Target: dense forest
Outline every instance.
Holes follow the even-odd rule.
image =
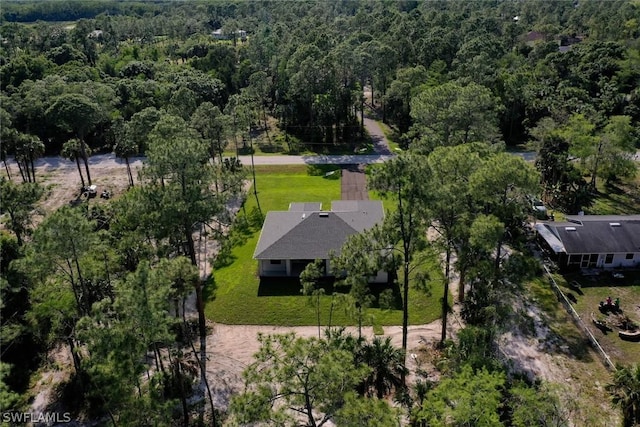
[[[501,257],[504,244],[523,247],[526,195],[539,193],[552,208],[573,214],[590,206],[600,186],[635,176],[637,163],[632,159],[640,145],[640,4],[636,1],[359,1],[4,1],[0,13],[0,102],[1,152],[6,175],[1,178],[3,228],[0,232],[2,346],[0,400],[2,410],[26,411],[30,384],[52,348],[67,347],[74,375],[59,393],[60,406],[79,417],[115,425],[267,424],[288,425],[291,415],[282,408],[295,408],[303,425],[398,425],[399,419],[409,425],[572,425],[571,415],[547,386],[511,376],[495,353],[496,331],[505,315],[504,294],[537,272],[537,264],[525,256]],[[243,195],[247,172],[235,157],[261,149],[288,153],[351,153],[368,139],[362,122],[366,110],[376,112],[400,146],[401,155],[372,172],[370,185],[395,207],[381,228],[350,244],[352,256],[334,260],[352,277],[351,285],[364,299],[361,281],[373,264],[387,263],[398,272],[405,314],[403,349],[397,349],[379,339],[367,341],[329,330],[324,338],[261,337],[262,349],[245,375],[250,386],[224,407],[213,401],[206,373],[204,298],[208,287],[198,270],[194,232],[206,229],[224,246],[232,222],[225,205]],[[446,280],[454,269],[471,288],[461,312],[467,324],[456,341],[446,340],[448,281],[442,299],[441,381],[420,382],[406,389],[405,366],[408,289],[425,278],[411,272],[427,245],[426,228],[438,224],[434,248],[442,254]],[[113,152],[128,165],[131,158],[144,155],[147,161],[137,176],[128,168],[129,191],[105,204],[68,206],[41,216],[37,207],[46,190],[36,179],[35,161],[42,156],[61,156],[74,162],[83,188],[92,184],[90,155]],[[640,385],[640,369],[619,369],[610,388],[627,426],[640,421],[639,400],[624,392]],[[537,153],[535,167],[504,153],[504,148],[525,147]],[[356,256],[397,247],[392,261]],[[185,317],[184,301],[195,294],[197,319]],[[244,216],[263,219],[259,209]],[[18,164],[19,175],[10,173],[11,162]],[[282,384],[278,390],[269,387],[273,378]],[[291,373],[304,371],[307,377],[292,378]]]

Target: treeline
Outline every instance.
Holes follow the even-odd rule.
[[[44,2],[22,1],[10,1],[4,3],[1,17],[2,21],[28,23],[39,21],[48,21],[52,22],[73,21],[81,19],[91,19],[101,14],[116,15],[132,15],[141,16],[147,13],[158,13],[170,3],[165,1],[151,2],[133,2],[117,0],[109,0],[81,2],[77,1],[57,0]]]
[[[224,150],[251,151],[257,130],[270,141],[286,143],[288,152],[310,148],[322,152],[351,147],[363,134],[361,119],[366,108],[390,125],[407,153],[385,166],[376,183],[404,203],[388,221],[395,221],[383,235],[401,254],[404,308],[410,284],[422,278],[411,275],[428,225],[440,225],[439,249],[446,254],[446,277],[455,267],[472,289],[465,304],[465,320],[477,326],[502,320],[488,309],[497,306],[508,284],[502,272],[501,244],[518,242],[525,195],[538,192],[538,171],[548,200],[570,212],[587,206],[598,180],[612,181],[635,174],[634,154],[640,116],[639,6],[632,2],[409,2],[380,1],[250,2],[232,3],[11,3],[5,13],[52,13],[66,6],[79,17],[105,5],[120,8],[118,13],[100,13],[70,24],[2,22],[0,50],[0,107],[2,158],[8,178],[2,180],[2,208],[13,236],[2,234],[2,332],[3,406],[20,407],[29,376],[47,350],[63,344],[74,354],[70,395],[85,396],[86,407],[77,409],[127,423],[140,415],[132,408],[144,408],[158,420],[166,420],[177,405],[188,424],[187,396],[204,369],[192,341],[206,336],[193,232],[206,230],[221,241],[226,202],[241,191],[242,169]],[[31,219],[41,194],[33,164],[43,153],[58,154],[75,161],[83,185],[92,183],[88,157],[98,151],[113,151],[125,160],[140,153],[149,157],[138,184],[129,170],[130,191],[103,210],[67,207],[50,215],[33,231]],[[455,352],[481,361],[473,368],[497,373],[481,383],[502,391],[487,404],[501,403],[504,379],[501,368],[492,369],[494,329],[468,332]],[[531,142],[539,152],[536,171],[500,151],[504,144]],[[194,326],[181,317],[180,305],[191,290],[198,294],[199,322]],[[440,407],[422,406],[415,414],[417,423],[430,424],[432,416],[457,418]],[[442,387],[469,380],[464,361]],[[439,386],[433,386],[426,403],[444,401]],[[17,161],[23,184],[9,173],[8,161]],[[210,31],[222,29],[226,40],[214,40]],[[448,292],[444,292],[442,312],[446,326]],[[367,376],[362,371],[348,383],[356,385]],[[279,135],[268,133],[275,117]],[[238,36],[237,30],[248,31],[247,41]],[[371,88],[371,104],[362,94]],[[382,242],[380,235],[363,243]]]
[[[350,144],[362,136],[361,117],[365,109],[364,86],[369,86],[382,119],[394,127],[404,147],[421,137],[413,125],[412,102],[421,92],[448,82],[479,85],[491,92],[491,108],[497,112],[497,139],[511,145],[529,141],[541,119],[550,117],[560,126],[574,113],[584,114],[601,131],[610,116],[627,116],[635,129],[640,118],[638,87],[638,6],[618,0],[603,7],[601,2],[499,3],[494,7],[484,3],[438,2],[305,2],[173,3],[164,6],[144,2],[154,13],[100,14],[93,19],[83,19],[68,27],[40,22],[33,26],[4,23],[0,76],[4,96],[17,98],[3,103],[18,131],[38,135],[49,154],[59,150],[65,137],[44,121],[42,115],[25,112],[20,103],[37,82],[59,75],[70,87],[64,91],[84,91],[82,85],[104,86],[109,105],[105,105],[106,121],[88,136],[91,146],[106,148],[113,117],[128,119],[145,108],[177,108],[188,116],[200,102],[209,101],[223,110],[229,98],[248,86],[250,76],[259,71],[267,74],[257,102],[262,112],[277,118],[280,128],[311,149],[326,150]],[[209,85],[222,87],[210,98],[191,82],[181,94],[177,74],[195,74],[194,80],[210,79]],[[210,32],[221,28],[233,41],[215,41]],[[233,35],[241,29],[249,32],[249,41],[244,43]]]

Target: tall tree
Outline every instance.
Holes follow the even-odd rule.
[[[197,130],[203,139],[209,142],[209,153],[212,160],[215,161],[217,157],[222,164],[223,153],[227,145],[228,117],[223,115],[219,107],[215,106],[209,102],[202,102],[197,108],[190,121],[191,126]]]
[[[46,115],[49,122],[65,131],[73,133],[77,137],[80,142],[80,153],[85,165],[88,184],[92,184],[88,162],[88,153],[86,139],[89,134],[94,130],[97,125],[105,121],[105,115],[100,105],[82,94],[69,93],[60,96],[56,98],[51,106],[46,110]]]
[[[249,85],[246,89],[250,94],[256,104],[257,108],[261,114],[267,139],[270,144],[271,141],[268,129],[268,125],[267,118],[268,120],[267,109],[271,101],[270,97],[271,89],[271,82],[269,77],[265,71],[258,71],[249,76]]]
[[[608,122],[599,136],[600,140],[598,147],[598,157],[594,159],[591,180],[595,183],[596,176],[603,177],[607,183],[619,178],[634,176],[637,170],[637,165],[633,158],[636,152],[633,135],[634,131],[630,116],[611,116]]]
[[[585,174],[590,172],[591,176],[590,187],[595,190],[595,180],[597,173],[597,169],[601,154],[601,148],[600,141],[596,134],[596,125],[588,118],[582,114],[574,114],[569,119],[566,124],[562,127],[561,134],[569,144],[569,152],[579,159],[581,167]]]
[[[324,274],[324,260],[318,259],[308,264],[300,275],[300,282],[302,286],[301,291],[303,295],[308,296],[310,301],[314,306],[316,312],[318,332],[318,339],[321,339],[321,331],[320,310],[321,306],[320,302],[321,296],[325,294],[325,289],[320,286],[320,281]]]
[[[226,196],[231,198],[232,194],[214,193],[212,187],[213,174],[211,173],[207,145],[185,121],[178,117],[167,115],[158,122],[150,135],[150,144],[148,152],[148,161],[143,170],[143,175],[151,180],[149,199],[157,211],[159,222],[156,226],[160,237],[174,239],[179,244],[173,249],[185,254],[194,266],[198,266],[197,257],[193,233],[201,227],[209,223],[223,208]],[[196,289],[197,306],[199,317],[199,329],[201,341],[206,335],[204,304],[201,285],[198,281]]]
[[[470,175],[478,166],[481,162],[480,156],[473,144],[463,144],[451,147],[436,147],[427,159],[430,173],[426,186],[431,198],[427,206],[431,226],[437,233],[437,242],[444,253],[444,288],[442,300],[442,322],[441,345],[446,339],[447,316],[449,309],[449,285],[451,276],[452,256],[456,252],[460,257],[465,252],[468,240],[467,224],[470,220],[470,204],[469,189]],[[464,299],[464,269],[461,268],[461,278],[459,292],[459,298]]]
[[[127,170],[127,174],[130,188],[134,186],[134,181],[129,160],[131,156],[133,156],[139,153],[139,147],[133,135],[133,131],[130,125],[121,120],[112,124],[112,130],[115,141],[113,148],[114,154],[119,158],[124,158]]]
[[[530,131],[535,140],[537,154],[535,164],[536,169],[540,172],[541,182],[543,189],[543,196],[549,204],[562,207],[568,211],[578,212],[583,206],[588,204],[590,197],[588,186],[577,166],[569,160],[569,153],[570,147],[569,143],[562,134],[559,125],[549,118],[544,118]]]
[[[383,225],[387,239],[391,246],[399,255],[398,263],[402,266],[403,324],[402,350],[406,353],[407,345],[408,317],[408,301],[410,280],[416,253],[424,248],[425,231],[426,205],[430,197],[426,192],[426,187],[422,184],[429,174],[425,164],[421,159],[412,154],[402,154],[383,164],[380,168],[375,170],[371,180],[371,187],[390,197],[395,206],[395,211],[386,216]]]
[[[45,153],[45,147],[41,140],[36,136],[28,134],[18,133],[15,139],[14,149],[15,153],[15,159],[18,164],[24,182],[36,182],[35,169],[34,161]]]
[[[421,85],[424,85],[428,79],[427,71],[424,66],[420,65],[410,68],[405,68],[398,70],[396,79],[391,84],[384,100],[387,111],[387,118],[392,122],[396,124],[400,133],[405,133],[409,130],[411,123],[411,116],[410,112],[411,98],[422,90]]]
[[[15,140],[17,132],[12,126],[11,116],[4,108],[0,107],[0,139],[2,143],[0,147],[0,155],[5,167],[8,180],[12,179],[10,170],[7,163],[7,158],[13,145],[15,145]]]
[[[28,248],[26,261],[29,273],[35,285],[30,296],[34,306],[32,314],[34,320],[46,338],[56,341],[61,339],[69,345],[77,374],[81,373],[80,353],[77,348],[75,325],[78,319],[90,313],[92,304],[101,298],[103,293],[98,289],[89,286],[84,261],[91,253],[96,244],[96,236],[93,231],[93,225],[79,209],[66,206],[53,213],[35,230],[32,243]]]
[[[80,140],[76,138],[72,138],[65,142],[62,148],[61,155],[64,158],[70,160],[75,161],[77,166],[78,172],[81,179],[82,187],[85,188],[85,181],[80,164],[81,150],[81,144]]]
[[[473,83],[466,85],[454,82],[450,82],[426,89],[411,99],[411,116],[414,121],[414,128],[421,137],[421,144],[429,151],[439,145],[448,146],[471,142],[493,142],[498,140],[497,115],[500,106],[489,90],[483,86]]]
[[[499,238],[496,243],[494,267],[494,278],[498,280],[501,261],[502,246],[506,237],[506,233],[510,231],[515,232],[521,225],[527,195],[538,194],[539,190],[539,175],[531,165],[526,163],[521,157],[502,152],[492,156],[474,172],[470,180],[471,192],[476,199],[484,202],[488,212],[496,216],[505,226],[504,233],[499,234]]]

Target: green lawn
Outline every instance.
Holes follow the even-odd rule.
[[[606,215],[614,215],[637,214],[640,209],[640,174],[632,179],[628,179],[614,185],[606,186],[599,180],[597,187],[598,193],[592,206],[585,208],[585,213],[589,214]]]
[[[309,298],[301,295],[299,284],[284,280],[261,284],[257,274],[257,261],[251,259],[259,237],[261,222],[255,199],[251,192],[239,214],[233,234],[233,247],[224,259],[223,265],[214,269],[213,278],[205,289],[207,318],[217,322],[233,324],[312,325],[316,324],[315,308],[309,303]],[[266,166],[257,168],[257,185],[262,211],[277,210],[287,210],[290,202],[320,201],[328,208],[331,201],[340,199],[340,180],[335,178],[335,174],[326,178],[322,175],[308,175],[318,171],[302,166]],[[416,288],[410,291],[410,323],[415,324],[427,323],[439,317],[439,299],[442,292],[441,275],[439,268],[434,262],[425,262],[425,268],[432,272],[433,282],[429,296]],[[399,325],[402,321],[402,313],[400,309],[369,308],[365,316],[365,325]],[[357,322],[347,314],[343,306],[335,304],[332,315],[332,325],[352,325]],[[328,324],[332,297],[328,295],[321,297],[321,323]],[[384,289],[379,285],[373,285],[372,293],[376,295]],[[396,287],[394,294],[399,308],[399,291]],[[347,289],[335,289],[339,292],[347,292]]]
[[[599,302],[605,300],[610,295],[612,299],[620,298],[622,314],[628,316],[635,324],[640,324],[640,274],[628,274],[625,279],[614,279],[606,273],[590,280],[577,275],[567,275],[564,279],[558,280],[559,285],[564,285],[573,280],[577,280],[582,286],[579,292],[566,286],[561,286],[564,293],[571,298],[577,299],[574,307],[599,342],[615,363],[640,363],[640,343],[624,341],[619,338],[617,333],[618,329],[614,326],[612,332],[605,333],[594,327],[591,321],[591,312],[598,319],[603,320],[612,325],[616,322],[614,314],[604,314],[599,311]]]
[[[549,338],[551,342],[549,353],[553,355],[555,362],[568,374],[561,379],[558,390],[563,390],[560,395],[565,395],[566,401],[573,402],[575,410],[571,416],[575,425],[586,425],[605,426],[607,419],[602,417],[602,411],[611,410],[606,403],[611,399],[603,386],[611,382],[611,374],[605,367],[596,351],[590,346],[589,342],[575,324],[563,305],[559,302],[547,279],[539,276],[528,284],[528,290],[538,306],[543,310],[546,322],[550,330]],[[560,286],[564,283],[563,276],[553,275]],[[523,316],[522,321],[528,321]],[[550,350],[554,348],[561,352]]]

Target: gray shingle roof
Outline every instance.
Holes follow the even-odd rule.
[[[293,202],[295,203],[290,203],[289,207],[289,211],[320,211],[322,208],[322,203],[318,202]]]
[[[327,259],[331,250],[339,255],[340,249],[349,236],[372,227],[383,219],[384,213],[381,201],[357,201],[346,203],[341,202],[332,202],[333,211],[328,212],[314,211],[272,211],[267,214],[254,255],[254,259]],[[301,204],[291,204],[291,208],[299,209]]]
[[[640,215],[622,216],[595,216],[576,216],[566,217],[570,222],[560,223],[546,223],[545,225],[560,241],[564,247],[564,251],[568,254],[595,253],[635,253],[640,252]]]

